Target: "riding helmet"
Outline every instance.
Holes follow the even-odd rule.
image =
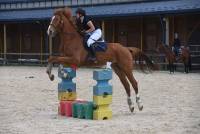
[[[77,14],[78,13],[84,16],[86,15],[85,9],[84,11],[82,8],[77,8],[76,13]]]

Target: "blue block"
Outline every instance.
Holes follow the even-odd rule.
[[[112,70],[108,69],[104,70],[100,70],[96,71],[93,72],[93,79],[96,80],[108,80],[112,79]]]
[[[65,91],[72,92],[76,92],[76,84],[70,81],[63,81],[59,83],[58,84],[58,91],[60,92]]]
[[[105,85],[99,85],[99,84],[93,87],[93,94],[97,96],[110,95],[112,95],[112,86],[107,84]]]
[[[76,77],[76,71],[71,68],[63,68],[63,72],[67,74],[67,78],[64,78],[63,74],[60,72],[58,72],[58,77],[62,78],[63,79],[74,79],[72,78]]]

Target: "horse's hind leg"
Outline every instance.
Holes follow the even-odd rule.
[[[136,98],[136,102],[140,111],[144,108],[143,107],[138,91],[138,87],[137,82],[134,77],[132,73],[132,66],[127,66],[129,65],[125,66],[121,67],[121,68],[129,80],[132,85],[133,89],[135,90]]]
[[[134,110],[134,104],[132,103],[130,90],[130,86],[126,77],[123,71],[121,70],[120,69],[117,64],[113,63],[112,62],[111,66],[115,72],[118,76],[124,87],[126,91],[127,95],[127,102],[129,106],[130,111],[133,112]]]

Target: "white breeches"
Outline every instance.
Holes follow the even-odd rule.
[[[96,29],[96,30],[90,33],[89,32],[90,36],[87,42],[88,47],[89,47],[95,42],[102,37],[102,33],[101,29]]]

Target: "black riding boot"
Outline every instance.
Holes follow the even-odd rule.
[[[90,52],[89,54],[89,58],[88,59],[92,61],[96,61],[96,58],[95,49],[93,45],[92,44],[89,48]]]

